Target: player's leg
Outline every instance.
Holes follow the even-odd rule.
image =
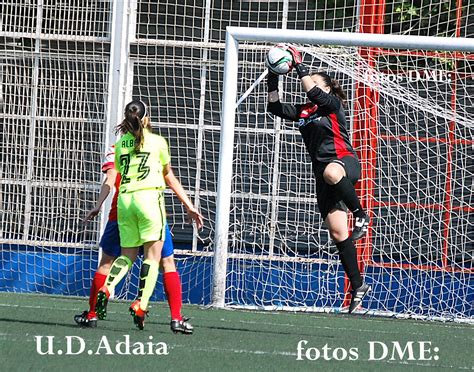
[[[97,297],[96,307],[95,307],[98,317],[105,318],[108,301],[110,294],[114,292],[115,288],[128,273],[132,266],[138,252],[139,247],[128,247],[126,248],[122,248],[122,254],[114,260],[111,266],[104,285],[99,289]]]
[[[97,319],[105,319],[106,315],[106,309],[98,318],[96,311],[96,305],[98,292],[104,285],[111,266],[116,257],[120,256],[120,244],[118,228],[116,221],[108,221],[100,242],[99,244],[102,249],[102,253],[101,260],[92,280],[89,298],[89,310],[75,316],[74,319],[78,325],[86,327],[96,327],[97,323]]]
[[[144,259],[140,273],[139,290],[138,299],[131,304],[130,311],[135,324],[139,329],[143,329],[149,301],[153,293],[157,281],[161,256],[165,235],[166,216],[164,206],[164,197],[163,192],[155,190],[143,190],[133,193],[133,207],[136,214],[140,240],[143,244],[144,250]]]
[[[161,259],[161,252],[163,245],[163,241],[151,241],[143,244],[144,248],[144,260],[141,267],[139,285],[139,291],[137,299],[132,304],[130,307],[130,312],[133,317],[134,322],[137,327],[142,330],[144,327],[144,323],[145,317],[149,310],[147,310],[149,301],[154,291],[158,277],[159,267],[159,263]]]
[[[182,316],[181,312],[182,306],[182,290],[180,277],[177,271],[174,258],[174,247],[171,232],[167,224],[165,227],[165,240],[162,251],[162,257],[160,265],[161,269],[163,272],[163,284],[170,310],[171,320],[169,329],[176,333],[193,334],[193,328],[189,321],[189,319]]]
[[[319,164],[314,167],[316,179],[316,187],[318,206],[322,217],[339,252],[339,256],[344,270],[350,281],[353,292],[352,300],[349,311],[352,312],[357,307],[361,300],[357,303],[360,296],[355,296],[360,288],[365,289],[361,275],[358,266],[356,249],[353,240],[349,237],[347,213],[347,207],[334,192],[331,186],[325,181],[323,176],[324,170],[327,166]]]
[[[178,320],[182,319],[181,311],[182,303],[182,299],[181,284],[178,272],[177,272],[175,263],[173,255],[168,255],[162,258],[160,266],[162,267],[163,275],[163,283],[165,292],[169,306],[170,310],[171,319]]]
[[[101,261],[93,279],[93,283],[90,294],[89,299],[89,317],[93,316],[97,317],[96,308],[97,297],[99,289],[105,285],[106,279],[112,265],[117,256],[111,256],[106,253],[102,251]],[[106,310],[97,318],[101,320],[106,319]]]
[[[173,255],[162,258],[163,278],[164,287],[170,309],[171,317],[170,328],[174,333],[193,334],[193,327],[190,323],[189,318],[183,317],[181,313],[182,305],[182,291],[180,278],[175,266],[174,256]]]
[[[75,322],[79,325],[83,327],[91,327],[93,328],[97,326],[97,321],[98,317],[96,311],[96,306],[98,291],[105,283],[106,278],[111,265],[115,258],[103,253],[99,266],[92,280],[89,298],[89,310],[85,310],[82,314],[79,314],[74,317]],[[98,319],[105,319],[105,315]]]
[[[364,284],[358,265],[356,248],[353,240],[349,236],[347,225],[347,214],[345,211],[338,209],[332,209],[325,218],[325,222],[328,227],[331,236],[335,243],[338,250],[341,263],[348,278],[351,284],[352,292],[351,302],[349,308],[349,313],[351,313],[360,305],[365,294],[370,291],[370,287],[366,284]]]
[[[137,219],[133,207],[133,193],[129,194],[124,193],[119,196],[117,205],[118,213],[118,219],[119,237],[122,248],[120,256],[115,259],[111,267],[104,286],[99,290],[97,299],[96,310],[99,316],[105,312],[109,296],[114,291],[116,286],[128,273],[137,255],[139,247],[141,246],[140,236],[137,224]]]
[[[106,226],[105,230],[100,243],[102,250],[102,255],[100,264],[96,274],[97,278],[97,282],[95,286],[95,297],[91,291],[90,302],[90,312],[96,312],[97,295],[100,289],[105,285],[107,277],[116,258],[121,256],[121,252],[119,232],[117,221],[109,221]],[[106,306],[98,315],[97,313],[98,319],[102,320],[106,318]]]
[[[360,165],[356,158],[348,156],[342,159],[335,160],[327,165],[324,170],[323,175],[324,181],[331,186],[339,199],[342,200],[353,214],[355,218],[354,228],[351,237],[353,241],[360,239],[366,234],[370,220],[369,218],[361,206],[359,199],[355,190],[354,185],[359,177],[360,173]]]
[[[340,259],[345,272],[350,281],[352,289],[357,288],[362,284],[362,278],[358,266],[356,250],[354,243],[349,237],[347,225],[347,214],[345,211],[337,209],[332,209],[325,218],[325,222],[329,230],[331,237],[335,243],[338,250]]]

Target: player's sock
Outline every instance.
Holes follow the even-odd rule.
[[[140,300],[140,308],[145,311],[147,310],[149,300],[153,293],[156,283],[158,276],[159,269],[158,264],[155,260],[145,259],[142,265],[140,274],[139,289],[139,293],[138,297]]]
[[[180,278],[178,272],[167,272],[163,274],[163,280],[165,292],[166,293],[170,309],[171,317],[172,320],[182,320],[181,310],[182,306],[182,292]]]
[[[358,267],[357,258],[357,254],[356,249],[354,243],[351,238],[349,238],[341,242],[336,243],[339,252],[339,256],[343,267],[345,272],[349,279],[353,290],[358,288],[362,285],[363,281]]]
[[[355,217],[364,217],[365,213],[361,205],[353,184],[347,177],[343,177],[340,181],[332,186],[336,193],[351,211]]]
[[[123,279],[128,272],[132,266],[132,261],[126,256],[122,255],[115,260],[112,265],[109,273],[106,280],[106,286],[109,292],[112,292],[117,284]]]
[[[107,276],[108,275],[101,274],[97,272],[95,272],[90,291],[89,302],[89,306],[90,304],[88,316],[90,318],[97,317],[95,310],[97,298],[97,295],[99,290],[104,284],[106,280]]]

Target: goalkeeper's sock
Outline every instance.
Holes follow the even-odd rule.
[[[172,320],[182,320],[181,310],[182,306],[182,291],[180,279],[178,272],[167,272],[163,274],[163,279],[164,287],[168,302],[170,310]]]
[[[355,246],[351,238],[349,238],[341,242],[337,242],[336,245],[338,249],[341,262],[345,272],[349,279],[353,290],[359,288],[363,282],[358,266],[357,258],[357,254]]]
[[[339,198],[343,201],[355,217],[365,217],[365,213],[361,205],[353,184],[347,177],[343,177],[340,181],[332,186],[334,190],[337,194]]]
[[[126,256],[122,255],[115,260],[112,265],[109,273],[106,280],[106,286],[109,292],[112,292],[117,284],[124,278],[132,266],[132,261]]]
[[[104,284],[106,280],[107,276],[108,275],[100,274],[99,272],[95,272],[90,291],[89,302],[89,306],[90,304],[88,316],[90,318],[97,317],[95,310],[97,299],[97,295],[99,290]]]
[[[142,265],[141,272],[140,271],[139,292],[138,297],[140,300],[140,308],[145,311],[147,310],[149,300],[153,293],[156,283],[158,277],[159,267],[158,262],[149,259],[145,259]]]

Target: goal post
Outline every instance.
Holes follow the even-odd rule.
[[[270,200],[267,194],[259,196],[251,192],[255,180],[263,185],[268,181],[252,175],[252,164],[247,168],[248,173],[236,180],[236,152],[243,153],[245,144],[235,142],[236,116],[244,115],[250,124],[255,116],[255,130],[246,128],[248,137],[263,131],[254,109],[264,107],[266,88],[259,88],[249,104],[238,114],[236,105],[239,95],[249,86],[239,88],[239,84],[249,83],[265,69],[263,62],[250,52],[247,61],[239,60],[242,52],[259,50],[256,55],[262,57],[270,44],[289,43],[304,44],[303,51],[333,73],[346,76],[353,86],[362,86],[382,96],[372,111],[361,106],[357,91],[349,91],[350,115],[358,115],[353,141],[362,163],[362,194],[368,192],[374,208],[385,208],[384,215],[377,216],[370,210],[371,216],[383,221],[371,227],[375,234],[358,243],[359,253],[366,266],[365,275],[370,276],[374,270],[381,269],[372,283],[375,290],[367,310],[372,313],[405,316],[459,319],[473,319],[468,300],[474,295],[471,278],[472,272],[472,214],[474,210],[469,190],[474,175],[468,165],[472,160],[472,137],[473,125],[469,94],[474,87],[473,63],[474,39],[435,37],[231,27],[227,27],[224,67],[216,215],[213,287],[212,304],[218,308],[230,305],[278,308],[284,307],[318,311],[339,311],[345,302],[337,260],[327,252],[298,256],[298,238],[291,243],[293,250],[284,248],[287,242],[281,241],[280,254],[273,255],[271,247],[266,252],[267,232],[252,231],[254,242],[242,237],[249,234],[243,225],[230,231],[228,227],[240,224],[229,220],[229,216],[236,215],[233,206],[241,196],[246,199],[237,209],[251,208],[245,213],[252,213],[251,205],[254,200]],[[285,291],[295,293],[298,273],[282,273],[280,263],[291,262],[289,270],[300,265],[317,263],[325,275],[334,275],[334,283],[324,286],[335,285],[330,291],[343,293],[330,293],[326,301],[305,301],[310,297],[303,293],[297,301],[279,299],[279,294],[265,293],[267,284],[241,284],[256,290],[247,297],[264,296],[256,301],[241,301],[247,288],[239,288],[239,279],[256,269],[258,279],[266,275],[271,287],[273,277],[293,275]],[[390,191],[409,190],[436,182],[436,193],[423,196],[423,202],[406,200],[398,194],[390,195]],[[276,198],[283,202],[305,202],[316,208],[314,195],[293,193],[291,187]],[[397,177],[411,167],[408,163],[413,157],[422,165],[412,166],[422,173],[413,176],[424,180],[402,180],[408,184],[396,189]],[[424,85],[410,84],[408,73],[428,66],[427,60],[436,62],[426,74],[428,82]],[[427,294],[403,293],[408,289],[419,290],[420,280],[426,280],[427,290],[440,298],[439,304],[425,304]],[[289,102],[302,97],[302,92],[296,94],[298,84],[293,77],[283,77]],[[330,240],[317,238],[307,235],[305,245],[322,247],[329,252]],[[369,64],[360,53],[361,48],[376,50],[381,61]],[[277,219],[285,215],[295,219],[278,222],[291,224],[299,219],[288,203],[287,211],[274,213]],[[411,135],[399,129],[404,125],[413,128],[424,121],[427,128]],[[403,245],[398,252],[386,254],[381,246],[395,247],[399,241]],[[400,298],[392,297],[385,300],[382,291],[400,291]],[[434,246],[419,249],[420,258],[412,257],[421,241]],[[259,65],[251,70],[253,78],[245,79],[245,65]],[[364,128],[363,117],[370,121],[380,121],[374,128]],[[453,190],[450,186],[456,176],[461,177],[459,190]],[[242,239],[237,249],[229,249],[229,241]],[[375,241],[382,260],[373,260]],[[324,56],[318,55],[317,44],[329,50]],[[405,272],[395,279],[394,270],[413,270],[413,274]],[[377,149],[377,142],[386,141],[388,150]],[[459,251],[450,252],[447,247],[460,243]],[[253,225],[252,229],[264,228],[269,221],[260,221],[262,225]],[[377,193],[387,195],[387,200],[377,200]],[[432,137],[422,134],[424,130],[439,134]],[[263,164],[266,154],[252,162]],[[239,187],[244,178],[253,184]],[[410,227],[418,229],[411,241]],[[287,130],[293,140],[298,138],[294,131]],[[451,80],[437,83],[441,75]],[[387,122],[392,114],[399,122]],[[455,153],[454,147],[458,143],[463,149]],[[338,49],[349,56],[337,57]],[[256,212],[268,216],[258,205]],[[295,188],[308,190],[303,183]],[[304,290],[311,290],[311,284],[307,282]],[[458,64],[462,64],[462,71],[455,71]],[[322,222],[316,218],[305,223]],[[392,146],[390,141],[396,141],[398,147]],[[439,102],[444,93],[446,102]],[[268,267],[262,268],[262,262],[268,263]],[[408,220],[401,220],[405,212]],[[453,89],[453,94],[442,90]],[[275,174],[264,174],[271,179]],[[448,166],[435,158],[440,157]],[[420,227],[416,227],[418,214]],[[438,181],[428,181],[436,176]],[[458,295],[449,291],[460,291]]]

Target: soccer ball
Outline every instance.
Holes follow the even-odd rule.
[[[291,53],[282,46],[278,45],[271,48],[268,52],[265,61],[267,66],[269,70],[275,74],[279,75],[283,75],[288,73],[293,67],[293,62]]]

